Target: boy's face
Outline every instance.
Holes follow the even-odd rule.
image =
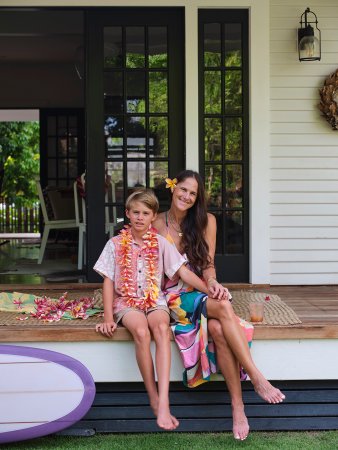
[[[126,210],[126,214],[130,221],[130,224],[133,230],[140,233],[145,233],[149,228],[149,227],[156,217],[155,213],[143,203],[138,201],[136,201],[131,203],[131,206],[129,210]]]

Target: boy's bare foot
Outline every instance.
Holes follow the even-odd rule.
[[[249,433],[249,426],[247,418],[245,414],[244,407],[243,405],[238,407],[232,406],[233,428],[233,434],[235,439],[240,440],[245,440],[247,437]]]
[[[171,431],[177,428],[178,424],[179,424],[177,420],[174,416],[171,415],[169,410],[162,410],[160,408],[157,417],[157,423],[159,427],[165,429],[163,430]]]
[[[271,383],[262,376],[257,380],[255,381],[252,380],[253,385],[256,392],[261,398],[269,403],[273,403],[274,404],[282,402],[285,398],[285,395],[277,388],[271,385]]]

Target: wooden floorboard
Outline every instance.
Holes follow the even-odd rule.
[[[338,286],[334,285],[326,286],[279,286],[234,284],[228,286],[230,290],[247,289],[258,292],[276,294],[296,312],[303,324],[288,326],[278,326],[256,325],[254,338],[257,340],[278,339],[338,339]],[[61,320],[60,325],[51,327],[47,325],[31,326],[27,323],[10,326],[0,326],[0,342],[57,341],[103,341],[107,339],[94,331],[93,324],[87,325],[85,321],[80,325],[73,327]],[[11,285],[0,285],[0,291],[9,291],[18,290],[22,292],[32,292],[40,295],[45,294],[51,297],[58,297],[67,291],[70,299],[93,295],[94,290],[102,286],[99,284],[76,284],[68,283],[66,284],[26,285],[15,286]],[[130,335],[125,329],[121,328],[115,333],[114,340],[131,340]]]

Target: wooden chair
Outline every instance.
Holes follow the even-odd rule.
[[[38,264],[41,264],[43,259],[45,250],[47,243],[50,230],[55,229],[59,230],[74,229],[78,227],[76,219],[62,219],[58,220],[54,219],[50,219],[48,215],[45,201],[40,182],[38,180],[36,183],[41,208],[44,222],[44,229],[40,247],[40,250],[38,260]]]
[[[78,269],[81,270],[83,266],[83,261],[85,257],[86,253],[86,244],[84,239],[86,231],[86,207],[84,198],[79,195],[78,185],[76,180],[73,185],[74,194],[75,214],[75,218],[78,229],[79,227],[78,251]]]

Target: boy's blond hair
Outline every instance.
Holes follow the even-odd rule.
[[[126,201],[126,208],[129,212],[132,206],[132,203],[136,202],[140,202],[144,204],[146,206],[153,211],[154,214],[158,214],[157,213],[159,209],[159,203],[157,198],[152,189],[142,188],[142,189],[138,189],[128,196],[127,200]]]

